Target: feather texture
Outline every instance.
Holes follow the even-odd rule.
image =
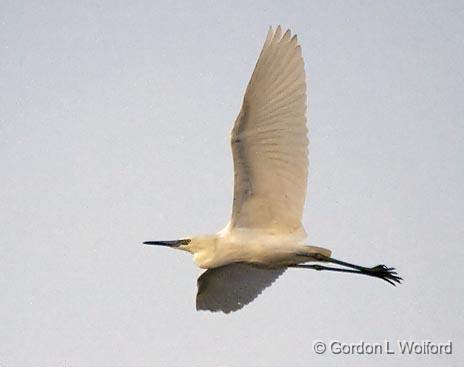
[[[231,230],[235,228],[250,228],[259,229],[273,233],[292,233],[302,229],[301,221],[307,185],[308,165],[308,143],[306,121],[306,90],[304,64],[297,38],[288,29],[283,35],[280,26],[274,31],[270,28],[244,97],[242,107],[233,127],[231,138],[235,172],[234,179],[234,195],[232,216],[229,226]]]

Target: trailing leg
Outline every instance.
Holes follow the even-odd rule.
[[[347,267],[352,269],[346,269],[335,267],[330,267],[318,265],[309,265],[303,264],[291,266],[294,267],[307,268],[317,270],[326,270],[344,272],[361,274],[376,277],[384,280],[392,285],[396,286],[395,282],[396,283],[400,284],[403,279],[397,275],[395,268],[390,268],[383,265],[378,265],[374,267],[370,268],[349,263],[326,256],[318,253],[310,254],[301,254],[297,254],[300,256],[309,257],[317,261],[323,262],[327,262]]]

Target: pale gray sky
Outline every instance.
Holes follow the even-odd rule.
[[[297,366],[391,366],[459,366],[464,362],[463,264],[464,246],[464,73],[464,4],[460,1],[313,1],[197,2],[68,2],[0,1],[0,247],[0,366]],[[382,263],[396,266],[406,281],[396,288],[372,278],[292,269],[242,311],[228,315],[195,311],[197,269],[188,254],[140,245],[143,240],[179,238],[189,234],[215,232],[225,224],[231,211],[232,165],[228,136],[269,25],[289,27],[300,36],[309,83],[310,181],[304,221],[311,243],[331,248],[335,257],[367,265]],[[453,343],[453,356],[358,356],[316,355],[312,349],[314,340],[375,343],[400,339]]]

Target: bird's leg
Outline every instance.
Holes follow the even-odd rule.
[[[331,257],[325,256],[319,253],[309,255],[313,258],[318,261],[324,262],[328,262],[344,266],[355,269],[360,271],[364,271],[369,269],[369,268],[353,264],[339,260],[335,259]]]
[[[361,273],[360,271],[351,269],[346,269],[334,267],[330,267],[314,264],[316,265],[302,264],[297,264],[293,265],[288,266],[290,267],[300,268],[313,269],[319,271],[326,270],[342,272],[355,273]]]
[[[338,260],[331,257],[328,257],[319,253],[309,254],[303,254],[297,254],[301,256],[310,257],[317,261],[334,263],[335,264],[347,267],[352,269],[346,269],[333,267],[329,267],[317,265],[296,265],[292,267],[296,267],[309,268],[317,270],[327,270],[345,272],[362,274],[379,278],[384,280],[393,285],[397,285],[393,282],[400,283],[403,279],[397,275],[395,268],[390,268],[383,265],[378,265],[374,267],[370,268],[357,265]]]

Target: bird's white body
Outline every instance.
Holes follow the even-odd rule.
[[[198,236],[193,236],[190,243],[185,248],[179,247],[192,253],[195,262],[200,268],[209,269],[218,267],[233,263],[249,263],[258,266],[268,268],[275,268],[307,262],[311,259],[310,255],[318,253],[330,257],[331,251],[320,247],[305,245],[305,234],[301,232],[284,235],[280,235],[270,234],[266,231],[251,229],[236,229],[230,230],[229,224],[225,229],[214,235]],[[305,253],[308,256],[300,256]]]

